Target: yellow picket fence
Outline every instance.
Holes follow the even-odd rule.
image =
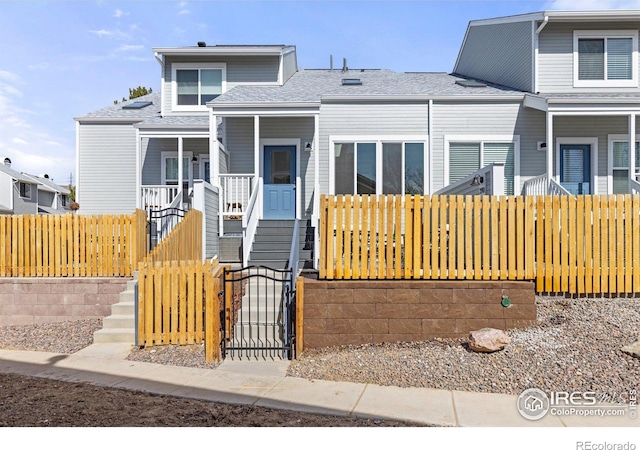
[[[462,280],[535,280],[538,292],[585,294],[616,294],[640,292],[640,212],[638,195],[612,196],[489,197],[485,196],[322,196],[321,201],[320,232],[320,279],[439,279]]]
[[[132,215],[103,215],[97,216],[72,214],[60,215],[22,215],[14,216],[0,215],[0,277],[78,277],[131,276],[137,264],[146,254],[146,214],[139,209]]]
[[[220,359],[220,319],[221,301],[218,296],[222,288],[223,267],[216,261],[202,261],[202,212],[195,210],[190,210],[183,219],[144,259],[138,268],[138,342],[139,346],[205,344],[205,358],[208,363]]]
[[[220,359],[220,301],[219,297],[223,267],[216,262],[196,260],[198,261],[161,261],[141,264],[138,275],[138,342],[139,346],[205,344],[205,356],[207,363]]]

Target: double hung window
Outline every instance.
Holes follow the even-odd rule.
[[[174,88],[174,110],[204,110],[206,107],[206,103],[221,95],[226,89],[226,69],[224,64],[207,64],[202,67],[191,67],[180,64],[174,64],[173,70]]]
[[[614,31],[608,32],[574,31],[574,87],[614,87],[637,86],[637,73],[638,31]]]

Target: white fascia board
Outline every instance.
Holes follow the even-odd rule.
[[[213,114],[221,116],[246,116],[248,117],[258,115],[262,116],[267,115],[296,116],[305,116],[314,115],[319,113],[320,103],[290,103],[284,104],[270,103],[268,104],[250,104],[228,105],[218,105],[212,108]]]
[[[619,9],[617,10],[584,10],[580,11],[572,10],[554,10],[544,11],[544,15],[549,17],[550,20],[569,21],[582,21],[586,20],[609,21],[627,21],[640,19],[640,10],[625,10]]]
[[[547,15],[547,12],[538,12],[532,13],[518,15],[508,16],[486,19],[473,20],[469,22],[469,27],[476,26],[491,25],[511,23],[530,21],[544,20],[545,15]]]
[[[153,52],[158,54],[172,56],[187,55],[191,56],[200,55],[242,56],[263,55],[272,55],[276,56],[288,53],[296,48],[289,46],[267,46],[263,47],[259,46],[218,47],[214,46],[206,47],[168,48],[152,48]]]
[[[205,132],[205,130],[197,131],[182,129],[153,129],[139,130],[140,138],[163,138],[174,137],[172,138],[181,137],[194,137],[209,138],[209,132],[208,127]]]
[[[564,98],[560,97],[556,98],[551,97],[546,100],[550,104],[570,104],[574,105],[585,104],[607,104],[612,105],[625,104],[632,104],[636,105],[640,104],[640,99],[632,97],[602,97],[598,98],[588,97]]]
[[[129,118],[107,117],[74,117],[74,120],[81,124],[88,123],[106,123],[129,124],[136,124],[148,119],[150,117],[142,118]]]

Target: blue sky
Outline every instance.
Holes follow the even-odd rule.
[[[160,68],[151,51],[151,47],[195,45],[199,41],[215,44],[296,44],[300,69],[328,67],[331,54],[337,66],[346,57],[350,68],[386,68],[398,71],[448,71],[452,69],[469,20],[525,13],[549,9],[577,9],[640,8],[640,0],[456,1],[225,1],[98,1],[62,0],[56,1],[0,0],[0,158],[11,157],[14,169],[38,175],[46,172],[60,184],[67,184],[71,175],[75,181],[75,117],[106,106],[128,94],[128,88],[141,85],[160,90]]]

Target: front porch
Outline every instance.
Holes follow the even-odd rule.
[[[524,103],[527,107],[545,112],[545,136],[537,144],[537,151],[544,153],[546,171],[538,176],[527,179],[523,184],[522,195],[603,195],[636,193],[640,192],[640,158],[639,137],[636,133],[637,125],[637,108],[627,102],[607,97],[599,98],[584,93],[570,96],[551,96],[547,98],[527,96]]]
[[[229,262],[249,263],[259,220],[306,220],[310,225],[317,207],[313,193],[318,177],[318,153],[314,152],[318,121],[313,115],[239,116],[232,115],[223,117],[211,116],[209,122],[218,126],[196,130],[146,130],[140,127],[138,143],[138,206],[148,211],[167,211],[197,209],[205,213],[207,239],[216,241],[215,245],[204,245],[204,258],[228,256]],[[156,226],[160,237],[173,226],[158,222]],[[287,243],[287,254],[291,243]]]

